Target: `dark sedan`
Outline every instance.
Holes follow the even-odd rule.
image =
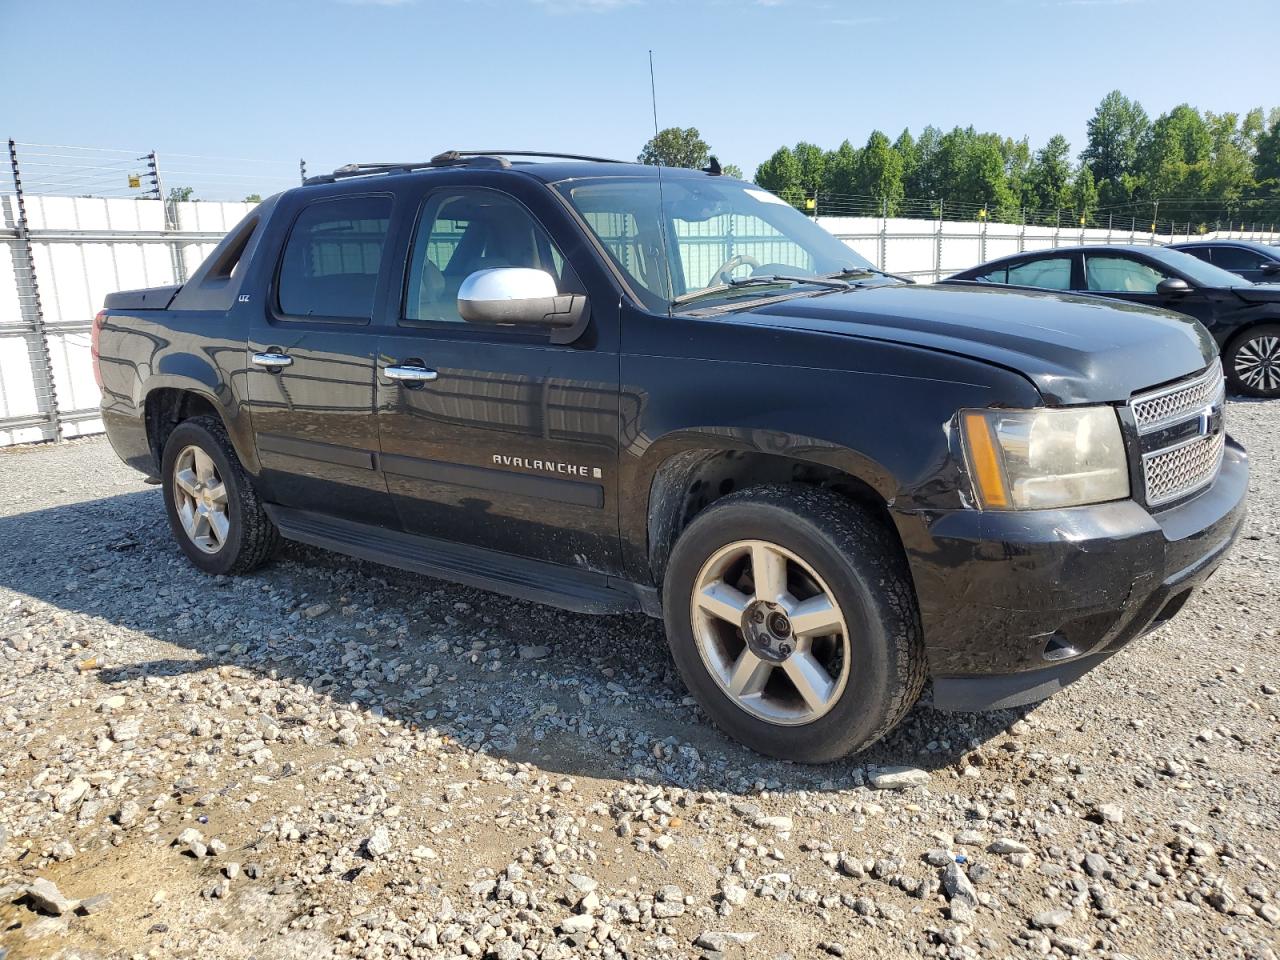
[[[1241,240],[1214,240],[1210,241],[1194,241],[1172,244],[1169,248],[1180,250],[1255,283],[1280,282],[1280,245]]]
[[[1228,381],[1236,392],[1262,397],[1280,397],[1280,284],[1255,284],[1182,251],[1161,247],[1118,245],[1060,247],[1019,254],[992,261],[954,275],[947,282],[996,284],[1097,295],[1171,310],[1191,316],[1203,323],[1219,344]]]

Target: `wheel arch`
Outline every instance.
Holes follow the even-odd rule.
[[[654,584],[661,584],[675,540],[698,514],[725,495],[750,487],[778,483],[795,483],[833,490],[850,502],[864,506],[897,534],[888,511],[899,489],[895,478],[882,464],[860,453],[826,441],[773,431],[688,430],[667,437],[647,450],[635,488],[638,497],[642,491],[646,499],[625,514],[638,529],[623,532],[635,543],[644,543],[643,566]]]
[[[169,435],[178,424],[193,417],[205,415],[215,417],[226,429],[236,455],[249,472],[256,472],[256,455],[251,443],[245,444],[242,432],[235,430],[225,414],[225,407],[216,396],[216,392],[203,382],[184,377],[157,377],[152,382],[141,404],[146,437],[157,476],[163,459],[164,446]]]

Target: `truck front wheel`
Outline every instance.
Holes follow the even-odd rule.
[[[664,618],[674,660],[688,688],[719,727],[754,750],[771,756],[812,763],[831,761],[868,746],[893,728],[921,695],[926,667],[918,611],[905,559],[888,529],[862,508],[829,491],[804,486],[774,485],[750,488],[717,501],[696,517],[674,545],[664,582]]]
[[[279,544],[279,535],[261,503],[235,453],[222,423],[214,417],[203,416],[189,419],[176,426],[165,442],[162,470],[164,500],[171,527],[180,547],[195,566],[210,574],[235,574],[247,572],[265,563]]]

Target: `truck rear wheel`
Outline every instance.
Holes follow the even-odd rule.
[[[184,421],[173,429],[165,444],[162,467],[162,485],[169,522],[180,547],[195,566],[210,574],[235,574],[247,572],[265,563],[279,545],[279,534],[262,505],[236,455],[221,421],[204,415]]]
[[[723,498],[698,515],[674,545],[664,582],[664,615],[673,657],[688,688],[720,728],[756,751],[784,759],[816,763],[834,760],[870,745],[897,725],[922,692],[926,665],[917,607],[904,557],[889,531],[867,512],[829,491],[800,486],[772,485],[752,488]]]

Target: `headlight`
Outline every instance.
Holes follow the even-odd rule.
[[[1019,510],[1075,506],[1128,498],[1130,491],[1128,465],[1116,412],[1111,407],[1043,408],[1032,410],[963,410],[960,417],[967,461],[976,493],[984,509]]]

